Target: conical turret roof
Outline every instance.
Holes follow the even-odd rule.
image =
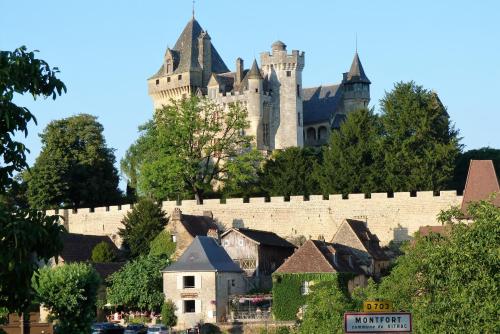
[[[365,73],[357,52],[356,52],[349,71],[347,75],[347,81],[350,82],[357,82],[366,83],[370,84],[371,83],[369,79],[367,77]]]
[[[252,66],[250,70],[247,75],[247,78],[250,79],[257,79],[262,80],[263,78],[261,74],[260,70],[255,59],[254,60]]]

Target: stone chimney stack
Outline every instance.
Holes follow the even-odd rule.
[[[241,82],[243,78],[244,63],[242,59],[241,58],[237,58],[236,61],[236,81],[237,85],[241,84]]]
[[[171,215],[171,220],[180,221],[182,218],[182,212],[179,208],[175,208]]]

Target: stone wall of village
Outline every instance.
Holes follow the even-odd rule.
[[[166,201],[161,204],[169,216],[174,208],[178,207],[186,214],[202,215],[204,211],[211,211],[215,220],[224,228],[235,227],[244,227],[272,231],[284,237],[291,238],[302,236],[309,238],[323,238],[327,241],[331,240],[344,218],[351,218],[365,221],[372,233],[377,234],[383,246],[393,240],[406,240],[421,226],[439,224],[436,218],[440,211],[461,204],[462,196],[458,196],[456,191],[442,191],[438,194],[428,191],[414,194],[406,193],[394,193],[391,198],[385,193],[373,193],[368,198],[363,194],[350,194],[346,199],[339,195],[330,195],[327,200],[320,195],[315,195],[306,200],[301,196],[292,196],[288,202],[282,197],[272,197],[269,202],[262,198],[250,198],[247,203],[241,198],[228,199],[223,203],[217,199],[205,200],[203,205],[199,205],[193,200],[185,200],[180,203],[173,201]],[[102,235],[109,235],[119,244],[117,233],[124,215],[131,209],[131,205],[123,205],[88,209],[48,211],[49,214],[57,213],[64,218],[64,224],[71,233]]]

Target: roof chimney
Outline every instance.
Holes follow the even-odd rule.
[[[175,220],[180,221],[182,218],[182,212],[179,208],[175,208],[172,213],[171,216],[171,220]]]
[[[203,216],[208,217],[213,219],[213,215],[212,211],[203,211]]]
[[[243,76],[244,63],[242,59],[241,58],[237,58],[236,61],[236,83],[239,85],[241,83]]]

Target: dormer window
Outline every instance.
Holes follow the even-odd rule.
[[[167,74],[170,74],[172,71],[172,60],[170,59],[168,59],[166,63],[166,68]]]

